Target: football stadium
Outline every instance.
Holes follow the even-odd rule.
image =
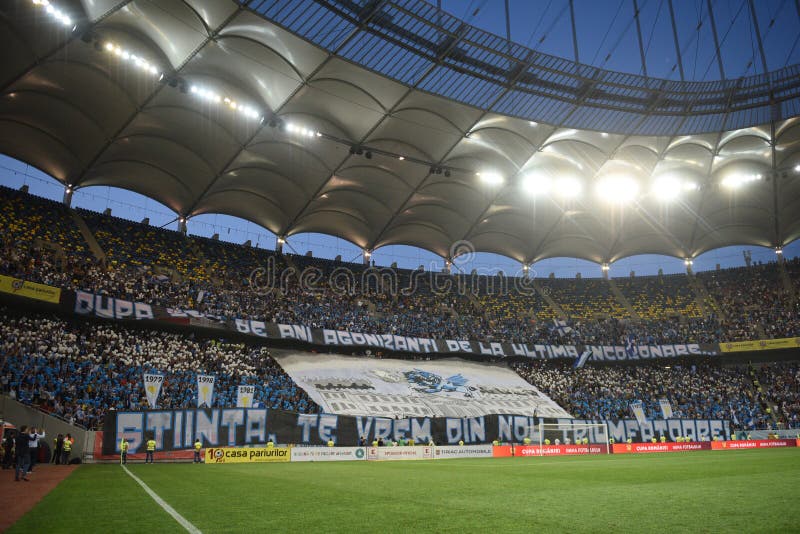
[[[3,0],[0,4],[0,449],[0,531],[14,532],[609,532],[799,532],[800,458],[800,12],[798,0]]]

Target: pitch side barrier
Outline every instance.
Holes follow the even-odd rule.
[[[362,437],[369,443],[380,438],[387,442],[413,439],[415,443],[427,443],[431,440],[439,445],[455,445],[462,441],[466,445],[483,445],[497,441],[505,443],[522,443],[541,424],[564,428],[563,433],[548,430],[548,438],[554,443],[557,438],[562,444],[585,439],[590,443],[605,443],[609,438],[620,444],[630,439],[634,442],[646,442],[664,435],[669,442],[688,436],[692,442],[726,438],[730,433],[729,422],[724,420],[652,420],[640,426],[635,420],[615,421],[536,418],[519,415],[494,415],[460,418],[413,417],[400,419],[366,416],[349,416],[329,414],[303,414],[263,408],[214,408],[210,409],[158,410],[131,412],[110,412],[106,415],[102,437],[98,437],[100,448],[99,455],[114,455],[119,453],[119,443],[124,436],[129,442],[129,455],[143,454],[148,436],[156,440],[156,452],[171,452],[176,459],[181,451],[191,451],[196,439],[200,439],[204,448],[261,446],[270,438],[275,443],[322,447],[332,440],[337,446],[357,446]],[[596,431],[602,425],[604,432]]]

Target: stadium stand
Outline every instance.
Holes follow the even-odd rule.
[[[695,296],[685,275],[656,276],[621,278],[616,278],[615,282],[635,310],[643,320],[661,320],[680,315],[690,318],[700,318],[701,314],[695,301]]]
[[[267,250],[187,235],[84,210],[79,210],[106,255],[106,263],[91,254],[69,210],[58,203],[0,187],[2,246],[0,273],[70,289],[80,289],[174,308],[191,309],[223,318],[249,318],[327,328],[465,340],[589,344],[625,344],[632,336],[638,344],[699,342],[708,343],[800,336],[797,290],[798,260],[699,273],[696,280],[708,290],[706,317],[701,314],[688,275],[678,275],[614,279],[618,287],[640,318],[634,320],[616,296],[604,279],[539,279],[540,288],[566,313],[567,331],[554,325],[555,311],[537,291],[521,292],[505,279],[482,276],[474,286],[469,275],[447,275],[392,269],[393,283],[379,284],[379,276],[364,277],[367,266],[304,256],[283,256]],[[351,272],[349,283],[337,288],[328,283],[335,272]],[[316,283],[302,273],[317,270]],[[48,252],[40,243],[53,243]]]
[[[630,401],[642,400],[647,418],[661,418],[659,398],[669,398],[676,417],[693,418],[719,418],[732,420],[735,427],[743,429],[763,428],[770,424],[770,418],[763,407],[764,395],[751,380],[745,367],[726,367],[707,362],[677,364],[667,367],[655,365],[584,367],[579,369],[543,361],[514,364],[515,369],[523,378],[549,396],[576,418],[589,419],[595,418],[615,420],[631,417]],[[787,380],[790,368],[776,367],[771,369],[770,377],[775,380]],[[787,406],[788,414],[787,419],[796,421],[799,412]]]
[[[196,376],[200,374],[216,374],[215,403],[222,406],[235,406],[237,385],[245,384],[256,385],[255,399],[265,407],[300,412],[317,412],[317,407],[276,363],[266,349],[228,343],[223,340],[203,340],[181,334],[126,328],[121,326],[86,322],[72,323],[53,317],[14,314],[7,309],[0,309],[0,357],[3,361],[0,381],[4,392],[23,402],[86,428],[101,428],[104,414],[109,410],[140,409],[148,407],[143,395],[142,372],[157,371],[166,376],[158,402],[160,408],[196,407]]]

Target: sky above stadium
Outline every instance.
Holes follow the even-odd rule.
[[[638,0],[645,61],[643,66],[639,48],[632,0],[574,0],[579,61],[607,69],[679,80],[680,76],[668,0]],[[673,0],[684,78],[688,80],[711,80],[763,73],[764,67],[753,26],[753,17],[748,0],[715,0],[713,13],[720,42],[721,62],[717,61],[707,0]],[[511,39],[539,51],[574,59],[569,2],[565,0],[508,0]],[[767,71],[800,62],[800,14],[795,2],[788,0],[757,0],[753,4],[765,51]],[[176,214],[162,204],[133,192],[107,187],[86,187],[75,192],[73,206],[101,212],[109,207],[116,216],[139,221],[148,216],[152,225],[176,230]],[[259,225],[230,216],[209,214],[191,218],[188,223],[189,234],[207,236],[219,234],[220,239],[241,244],[249,239],[254,246],[271,249],[275,247],[276,236]],[[506,0],[441,0],[441,7],[451,14],[497,35],[506,36]],[[63,185],[36,169],[11,158],[0,156],[0,184],[15,189],[27,184],[32,194],[61,201]],[[310,250],[315,256],[360,262],[361,249],[343,239],[319,234],[300,234],[288,238],[285,251],[300,254]],[[395,262],[405,268],[442,269],[443,259],[427,251],[407,246],[393,245],[376,250],[372,255],[377,265],[388,266]],[[694,260],[695,271],[744,265],[743,251],[751,251],[753,261],[773,261],[776,255],[772,249],[749,246],[723,248],[703,254]],[[627,276],[632,270],[641,275],[685,272],[683,260],[666,256],[642,255],[618,261],[611,265],[611,277]],[[579,273],[586,278],[601,275],[600,265],[572,258],[551,258],[532,266],[536,276],[572,277]],[[469,272],[473,269],[488,273],[500,270],[508,274],[521,273],[521,265],[514,260],[493,254],[479,253],[454,264],[454,270]],[[787,259],[800,254],[800,245],[796,241],[783,250]]]

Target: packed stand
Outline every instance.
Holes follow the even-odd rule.
[[[542,279],[536,283],[566,311],[566,328],[554,324],[555,312],[538,292],[523,293],[514,288],[514,278],[442,274],[419,271],[381,269],[373,276],[365,276],[366,266],[303,256],[283,256],[267,250],[198,237],[80,210],[107,255],[107,264],[91,256],[70,212],[59,204],[4,188],[0,189],[0,231],[2,250],[0,273],[71,289],[79,289],[166,307],[193,310],[224,319],[241,318],[363,332],[466,340],[561,344],[625,345],[632,339],[635,344],[706,343],[800,335],[797,291],[786,291],[775,264],[698,274],[712,296],[708,308],[719,313],[700,318],[688,279],[683,274],[616,281],[643,319],[633,321],[612,293],[609,283],[602,279]],[[66,254],[59,257],[32,247],[37,238],[60,246]],[[800,267],[796,259],[785,263],[790,281],[800,277]],[[392,283],[380,283],[388,270],[392,275]],[[292,263],[299,271],[286,270]],[[350,275],[330,278],[335,273]]]
[[[214,406],[236,406],[237,385],[247,384],[256,386],[255,398],[263,407],[302,412],[316,412],[318,408],[277,364],[266,349],[196,338],[192,336],[89,322],[74,323],[46,316],[19,316],[0,308],[0,357],[2,361],[0,380],[3,391],[20,401],[86,428],[101,428],[104,413],[110,410],[142,409],[148,407],[142,383],[143,372],[158,372],[166,376],[158,402],[160,409],[196,407],[197,374],[215,374]]]
[[[585,279],[566,279],[552,278],[539,281],[543,290],[548,292],[551,297],[557,302],[569,318],[576,320],[591,320],[601,315],[623,318],[629,315],[616,299],[611,290],[606,280],[597,278]]]
[[[787,291],[780,277],[779,265],[773,262],[751,266],[698,273],[697,277],[704,283],[713,300],[712,307],[718,306],[720,322],[725,332],[725,341],[738,341],[768,338],[780,338],[800,336],[800,316],[796,292]],[[796,273],[796,259],[787,263],[791,273]]]
[[[794,429],[800,429],[800,365],[796,362],[783,362],[781,363],[767,363],[761,364],[751,370],[753,380],[760,393],[764,394],[766,402],[780,427]]]
[[[646,365],[587,366],[575,369],[570,365],[544,361],[516,363],[513,367],[520,376],[549,396],[575,418],[616,420],[633,418],[629,403],[636,400],[642,401],[646,416],[651,419],[663,418],[659,402],[660,398],[667,398],[671,404],[674,418],[701,419],[729,419],[737,429],[768,428],[772,421],[761,405],[766,399],[757,391],[749,377],[746,368],[718,366],[710,362],[674,363],[670,366]]]
[[[702,315],[696,303],[694,291],[690,286],[687,276],[681,274],[642,277],[616,278],[614,281],[622,293],[627,299],[636,313],[644,320],[659,320],[668,319],[672,316],[679,315],[693,319],[700,318]]]

